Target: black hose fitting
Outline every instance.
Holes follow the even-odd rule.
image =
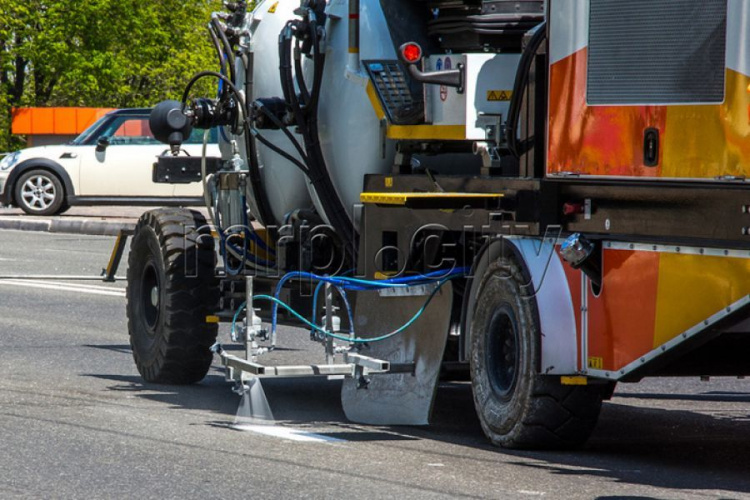
[[[238,121],[238,110],[235,102],[231,97],[227,97],[218,100],[203,98],[197,99],[192,102],[193,125],[197,128],[204,129],[208,129],[220,126],[235,126]]]
[[[273,97],[269,98],[260,98],[253,102],[252,106],[251,115],[256,129],[268,129],[277,130],[283,128],[286,124],[284,123],[287,118],[288,113],[288,109],[285,99],[278,97]]]
[[[149,119],[149,123],[152,133],[157,140],[165,144],[169,144],[173,153],[178,152],[182,144],[190,136],[193,127],[190,118],[183,112],[182,105],[179,101],[171,100],[167,100],[161,102],[155,106],[150,115]]]

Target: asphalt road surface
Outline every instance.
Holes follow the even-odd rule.
[[[464,382],[440,385],[431,427],[370,427],[346,422],[339,401],[340,382],[311,380],[265,381],[263,385],[278,423],[262,433],[232,429],[239,401],[216,365],[201,384],[184,388],[143,383],[134,367],[128,343],[124,306],[124,284],[76,283],[1,282],[0,290],[0,498],[481,498],[750,498],[750,381],[731,379],[664,379],[619,386],[614,398],[604,406],[599,425],[585,449],[569,452],[507,452],[487,445],[473,409],[470,386]],[[25,273],[98,274],[106,261],[114,238],[0,231],[0,274]],[[305,332],[287,329],[280,332],[280,341],[289,341],[295,356],[310,343]]]

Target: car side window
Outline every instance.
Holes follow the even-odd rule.
[[[156,145],[160,144],[154,137],[150,129],[148,117],[133,117],[123,116],[115,119],[101,135],[109,138],[110,145]]]
[[[185,142],[185,144],[203,144],[203,136],[205,131],[201,129],[194,128],[191,133],[189,137]],[[210,144],[217,144],[218,142],[219,131],[217,127],[213,127],[210,131],[208,142]]]

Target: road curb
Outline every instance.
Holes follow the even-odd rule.
[[[28,219],[13,217],[0,217],[0,229],[44,232],[95,235],[117,235],[120,230],[134,229],[135,223],[119,222],[113,222],[85,219],[72,220],[66,219]]]
[[[17,219],[0,219],[0,229],[6,229],[28,231],[35,231],[48,232],[51,225],[51,220],[31,220]]]

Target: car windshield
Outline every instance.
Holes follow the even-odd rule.
[[[120,115],[115,117],[104,125],[99,136],[108,138],[110,145],[160,145],[153,135],[150,128],[148,115]]]
[[[75,145],[92,145],[101,137],[107,137],[111,145],[151,145],[160,144],[154,137],[150,129],[148,115],[140,115],[108,114],[96,121],[75,139],[69,143]],[[184,144],[201,144],[203,140],[203,129],[194,129]],[[218,129],[214,128],[210,131],[209,143],[214,144],[218,143]]]
[[[103,123],[111,118],[109,115],[105,115],[97,120],[87,128],[83,132],[70,142],[70,144],[75,145],[81,145],[85,144],[90,143],[95,139],[96,131],[101,127]]]

